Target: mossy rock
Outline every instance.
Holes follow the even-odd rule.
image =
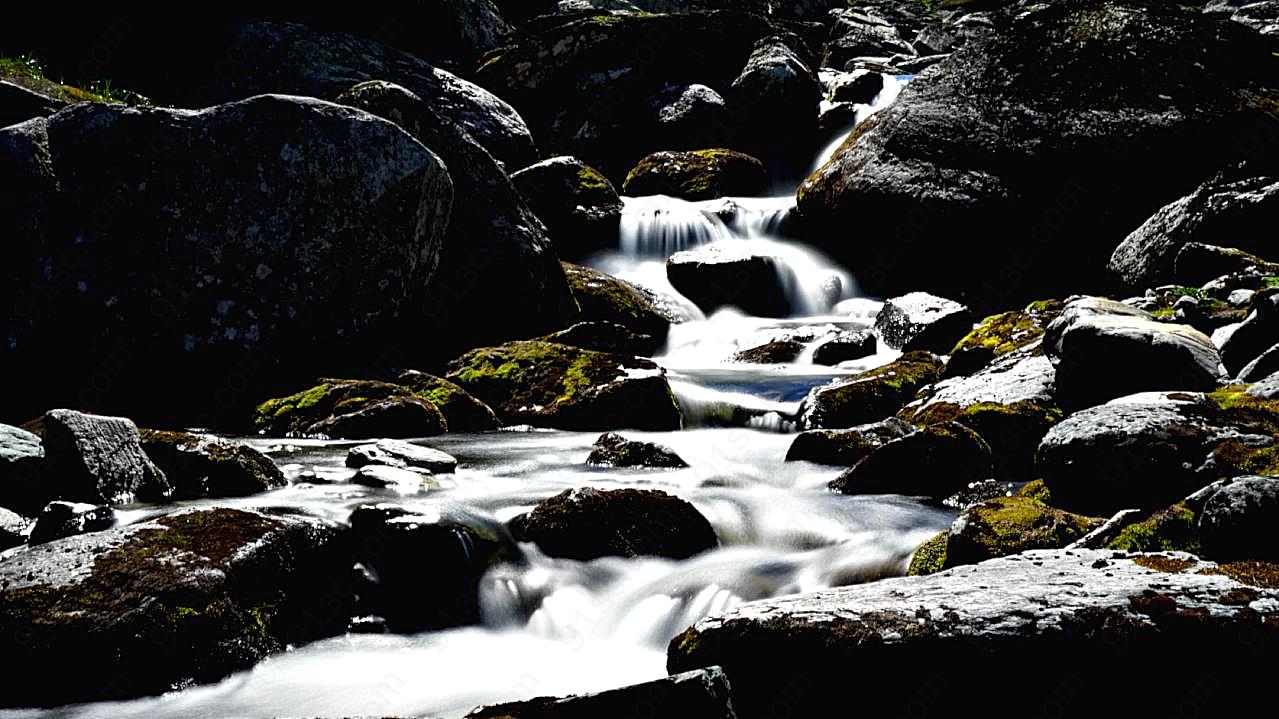
[[[1206,395],[1208,402],[1223,414],[1232,423],[1272,436],[1279,437],[1279,399],[1267,399],[1250,394],[1248,390],[1250,385],[1234,384],[1216,390]]]
[[[987,365],[991,360],[1027,346],[1041,339],[1046,328],[1060,313],[1064,304],[1055,300],[1045,300],[1031,303],[1025,309],[1006,312],[987,317],[975,328],[954,346],[946,370],[946,376],[952,376],[969,374]]]
[[[406,388],[419,398],[435,406],[443,416],[450,432],[481,432],[498,428],[501,424],[496,414],[490,407],[455,383],[437,376],[414,370],[408,370],[397,376],[396,383]]]
[[[1073,514],[1052,508],[1032,499],[1021,497],[995,498],[964,511],[957,519],[950,530],[944,566],[950,567],[981,562],[988,559],[1020,553],[1027,550],[1061,548],[1073,542],[1104,523],[1103,519]]]
[[[1184,551],[1198,556],[1201,552],[1196,512],[1184,503],[1179,503],[1154,513],[1143,521],[1127,525],[1112,538],[1104,544],[1104,548],[1132,552]]]
[[[843,430],[811,430],[797,434],[786,455],[785,461],[807,461],[821,464],[850,467],[888,442],[901,437],[915,430],[916,426],[895,417],[883,421]]]
[[[1047,486],[1042,479],[1035,479],[1025,484],[1014,493],[1014,496],[1024,498],[1031,499],[1046,504],[1051,504],[1051,493]]]
[[[908,352],[889,364],[813,390],[804,401],[803,424],[806,429],[833,429],[853,427],[878,421],[895,414],[914,397],[921,388],[937,380],[942,364],[936,356],[926,352]]]
[[[918,547],[912,556],[907,574],[909,576],[919,576],[933,574],[938,572],[945,568],[946,564],[948,539],[950,534],[946,531],[939,533]]]
[[[615,249],[623,205],[613,186],[603,174],[572,157],[555,157],[520,170],[511,175],[511,180],[534,212],[547,227],[559,257],[572,259],[584,257],[599,251]]]
[[[248,446],[209,437],[180,432],[143,429],[139,430],[144,451],[163,472],[173,486],[175,499],[247,496],[286,485],[286,477],[269,457]]]
[[[1054,406],[1046,406],[1030,401],[1020,401],[1007,404],[980,402],[964,407],[944,402],[926,405],[918,411],[907,410],[900,413],[903,419],[923,426],[954,421],[971,429],[990,445],[995,464],[995,477],[1003,479],[1025,479],[1033,476],[1035,453],[1041,440],[1053,426],[1064,418],[1063,410]]]
[[[405,387],[384,382],[368,380],[325,379],[315,386],[290,396],[266,401],[256,408],[253,423],[257,432],[273,436],[326,436],[334,438],[362,439],[373,438],[404,438],[436,435],[447,431],[447,421],[434,404],[422,399]]]
[[[707,200],[728,196],[754,196],[764,194],[769,188],[768,172],[760,160],[744,153],[726,149],[705,149],[689,151],[667,151],[654,153],[642,159],[628,175],[623,186],[624,193],[632,196],[667,195],[692,201]]]
[[[591,351],[560,344],[538,341],[521,341],[474,350],[452,361],[447,377],[490,405],[505,422],[574,430],[643,429],[656,431],[679,429],[682,423],[681,414],[662,369],[649,360],[626,355]]]
[[[637,333],[651,336],[660,342],[665,342],[671,324],[687,321],[691,317],[674,303],[637,286],[593,269],[569,263],[562,263],[565,275],[573,294],[581,307],[581,321],[603,321],[621,325]]]

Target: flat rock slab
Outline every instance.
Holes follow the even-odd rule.
[[[458,463],[457,459],[442,451],[400,440],[384,439],[370,445],[361,445],[350,450],[346,460],[347,466],[358,468],[373,464],[401,468],[411,468],[425,470],[430,473],[451,473],[456,470]]]
[[[1206,716],[1244,705],[1279,653],[1279,589],[1250,586],[1215,572],[1237,572],[1238,565],[1218,566],[1184,554],[1138,555],[1092,550],[1041,550],[922,577],[909,577],[746,604],[720,616],[704,619],[670,643],[667,666],[672,672],[719,664],[728,673],[739,717],[766,716],[776,702],[786,702],[792,716],[819,716],[821,712],[855,705],[859,716],[912,716],[922,710],[944,710],[948,716],[1026,717],[1051,704],[1057,716],[1114,716],[1131,709],[1150,716],[1171,715],[1183,701],[1197,701]],[[1274,565],[1254,565],[1254,579],[1274,578]]]

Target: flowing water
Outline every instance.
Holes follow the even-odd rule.
[[[891,359],[890,351],[830,368],[811,363],[811,348],[829,337],[870,326],[879,303],[858,297],[851,275],[813,251],[777,237],[794,201],[790,198],[737,198],[697,204],[653,196],[627,199],[618,251],[597,257],[591,264],[665,294],[676,295],[664,278],[664,259],[676,251],[724,243],[776,257],[789,271],[795,318],[754,318],[727,307],[708,317],[690,306],[692,321],[673,327],[666,349],[656,360],[665,367],[687,420],[684,432],[626,432],[629,437],[669,445],[691,465],[681,470],[623,470],[588,467],[583,463],[597,434],[515,428],[479,435],[448,435],[423,442],[457,456],[461,467],[429,489],[373,489],[348,483],[353,472],[343,465],[350,442],[247,440],[284,466],[290,486],[252,498],[196,503],[287,511],[343,522],[360,503],[392,501],[445,513],[463,513],[484,522],[503,522],[565,489],[580,486],[658,488],[687,499],[711,521],[722,546],[687,560],[605,558],[588,562],[552,559],[525,544],[526,564],[497,566],[482,580],[482,626],[416,635],[348,635],[292,649],[220,682],[147,699],[44,710],[0,711],[0,717],[164,718],[387,715],[459,717],[478,704],[600,690],[665,676],[665,649],[669,640],[697,619],[747,601],[901,574],[915,546],[950,524],[954,512],[899,496],[843,496],[825,489],[840,469],[784,460],[800,402],[812,387]],[[799,339],[810,348],[792,364],[765,366],[733,362],[736,351],[780,338]],[[897,86],[890,85],[870,113],[895,97]],[[123,522],[144,519],[148,511],[121,512]]]

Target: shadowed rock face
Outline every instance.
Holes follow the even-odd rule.
[[[1044,550],[994,560],[925,577],[910,577],[748,604],[720,616],[704,619],[670,643],[667,666],[672,672],[720,663],[728,674],[740,717],[763,717],[780,702],[798,716],[815,716],[850,705],[849,681],[871,689],[856,695],[858,711],[870,716],[900,716],[927,706],[994,717],[1025,717],[1047,703],[1063,707],[1062,716],[1112,715],[1116,711],[1173,712],[1184,700],[1201,701],[1212,711],[1247,706],[1246,689],[1259,680],[1279,649],[1279,592],[1273,565],[1252,567],[1261,586],[1236,581],[1243,567],[1202,563],[1189,555],[1133,555],[1104,551]],[[1018,680],[1000,686],[997,699],[972,688],[993,676],[1016,676]],[[1095,693],[1089,689],[1130,682],[1134,691]],[[1211,668],[1193,658],[1212,655]]]

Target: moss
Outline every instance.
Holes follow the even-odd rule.
[[[1131,558],[1133,562],[1140,566],[1157,571],[1168,573],[1180,573],[1196,565],[1196,561],[1159,555],[1148,555]]]
[[[1031,314],[1019,311],[1011,311],[988,317],[957,343],[951,354],[967,351],[980,347],[992,351],[995,357],[1006,354],[1030,343],[1042,336],[1044,328]]]
[[[287,397],[268,400],[259,405],[255,411],[255,425],[264,423],[270,418],[279,418],[288,413],[313,407],[325,398],[331,389],[331,384],[323,383],[316,386]]]
[[[948,547],[947,566],[973,563],[1034,549],[1046,549],[1062,547],[1082,537],[1103,523],[1102,519],[1073,514],[1049,507],[1038,501],[1024,497],[1007,497],[993,499],[966,510],[952,528]]]
[[[1279,288],[1279,277],[1272,276],[1262,278],[1262,283],[1263,287],[1268,288]]]
[[[943,531],[928,540],[918,547],[912,556],[907,576],[918,576],[932,574],[940,571],[944,568],[946,561],[946,552],[949,532]]]
[[[1171,307],[1162,307],[1150,311],[1150,313],[1155,319],[1167,321],[1175,319],[1175,309]]]
[[[1238,582],[1260,588],[1279,589],[1279,564],[1249,560],[1233,562],[1202,570],[1199,574],[1228,576]]]
[[[32,56],[21,57],[0,57],[0,79],[23,87],[29,90],[66,103],[88,102],[145,105],[150,103],[147,99],[135,93],[114,87],[109,80],[97,81],[84,88],[49,79],[41,62]]]
[[[1279,436],[1279,400],[1268,400],[1250,395],[1247,391],[1249,385],[1230,385],[1211,392],[1207,396],[1208,401],[1219,410],[1229,413],[1232,422],[1245,425],[1255,430],[1274,436]]]
[[[599,172],[588,166],[584,166],[577,172],[577,180],[579,189],[583,192],[606,192],[611,193],[614,191],[610,182]]]
[[[927,352],[909,352],[887,365],[858,374],[845,381],[816,390],[810,417],[810,426],[816,428],[831,428],[850,427],[880,420],[901,410],[902,406],[914,398],[919,389],[937,379],[941,365],[935,357]]]
[[[1215,448],[1212,455],[1218,466],[1221,477],[1231,477],[1241,475],[1279,476],[1279,445],[1263,447],[1250,447],[1239,440],[1231,438],[1223,442]]]
[[[1014,496],[1028,499],[1045,504],[1051,503],[1051,493],[1049,489],[1042,479],[1036,479],[1026,484],[1015,492]]]
[[[1200,553],[1200,545],[1197,528],[1195,512],[1185,504],[1177,504],[1157,512],[1147,519],[1127,526],[1104,546],[1109,549],[1132,552],[1184,551],[1196,554]]]

